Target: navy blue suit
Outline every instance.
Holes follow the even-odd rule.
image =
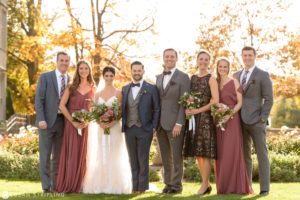
[[[149,156],[150,148],[153,136],[153,129],[157,129],[159,121],[160,113],[160,102],[157,87],[143,80],[143,83],[140,89],[136,100],[138,105],[137,112],[139,113],[134,112],[134,115],[137,116],[140,123],[139,125],[133,125],[130,127],[127,126],[127,118],[128,110],[127,106],[128,96],[130,93],[132,83],[127,85],[122,88],[122,93],[123,97],[122,108],[123,113],[122,116],[122,131],[125,132],[126,142],[130,160],[132,175],[133,191],[144,191],[149,189]]]
[[[156,130],[158,126],[160,114],[160,102],[158,92],[158,90],[156,86],[144,81],[139,93],[141,96],[139,102],[138,111],[139,109],[139,119],[142,124],[142,128],[146,131],[151,131],[154,129]],[[124,133],[126,124],[127,116],[126,108],[128,97],[129,92],[131,88],[131,83],[125,85],[122,89],[123,100],[122,107],[123,114],[122,115],[122,133],[123,131]],[[142,93],[144,92],[145,94]]]

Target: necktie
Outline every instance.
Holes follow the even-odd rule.
[[[247,83],[246,85],[247,75],[249,71],[247,70],[246,70],[243,76],[242,81],[242,86],[243,90],[245,90]]]
[[[61,86],[60,95],[60,99],[63,95],[66,87],[65,80],[65,76],[63,75],[61,75]]]
[[[171,71],[165,71],[164,70],[163,75],[171,75]]]
[[[136,87],[134,86],[140,87],[140,83],[135,83],[137,84],[133,83],[132,83],[131,87]]]

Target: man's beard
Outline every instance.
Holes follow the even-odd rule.
[[[138,79],[136,79],[137,76],[133,76],[133,80],[137,82],[141,80],[142,80],[143,76],[140,76],[138,75]]]

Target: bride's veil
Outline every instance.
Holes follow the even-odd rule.
[[[104,89],[105,86],[105,82],[102,75],[98,84],[96,92],[98,92]]]

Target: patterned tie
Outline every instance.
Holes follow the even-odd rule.
[[[65,76],[63,75],[61,75],[61,84],[60,97],[60,99],[63,95],[66,87],[65,82]]]
[[[243,90],[245,91],[247,83],[246,85],[247,75],[249,71],[250,70],[246,70],[244,74],[242,80],[242,84],[241,82]]]

